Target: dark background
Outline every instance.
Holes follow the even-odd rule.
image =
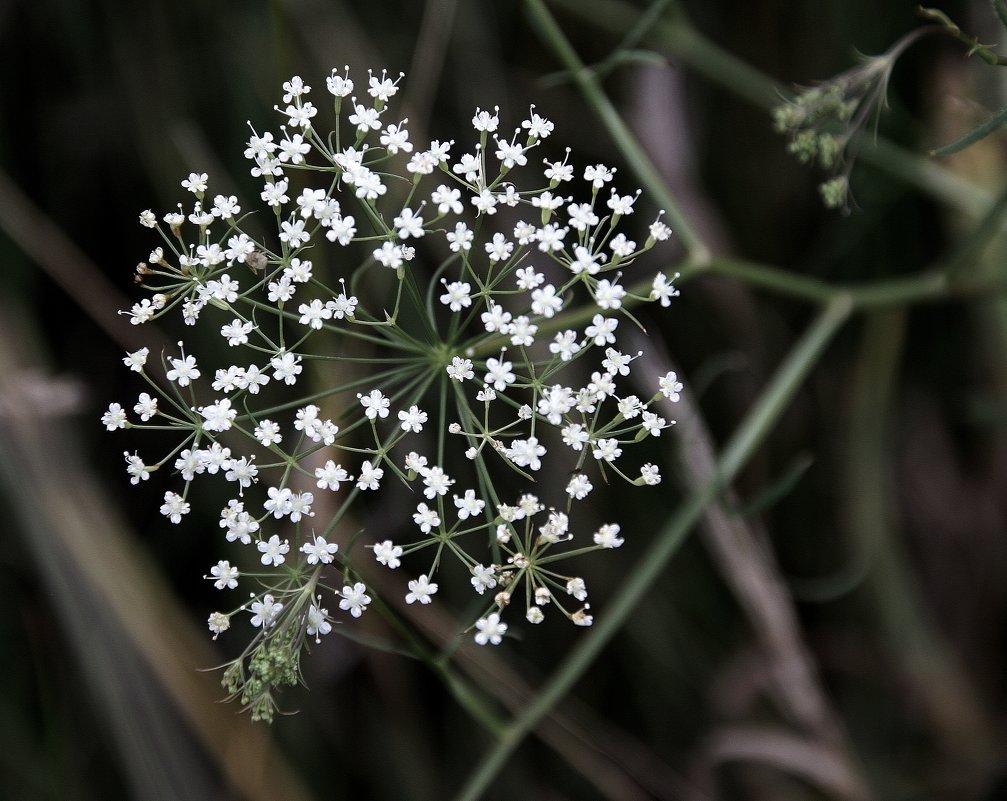
[[[0,797],[14,799],[449,798],[491,742],[421,663],[331,637],[305,662],[306,683],[283,699],[295,714],[262,727],[218,700],[217,674],[199,672],[234,655],[225,642],[210,645],[202,624],[214,601],[200,574],[223,555],[213,519],[169,531],[158,513],[162,477],[131,489],[121,463],[127,435],[107,436],[97,420],[110,401],[133,396],[137,387],[119,359],[137,334],[116,312],[139,299],[131,274],[154,245],[136,215],[173,208],[188,172],[209,172],[213,190],[254,200],[259,190],[242,155],[249,127],[276,128],[281,83],[295,73],[319,88],[332,67],[349,64],[359,82],[368,67],[407,72],[402,100],[416,142],[464,131],[475,106],[497,105],[514,121],[534,102],[582,163],[615,163],[628,182],[632,173],[517,2],[251,2],[0,2],[0,414],[5,508],[0,589],[6,682],[0,696]],[[760,513],[733,517],[768,554],[768,574],[796,615],[799,650],[815,667],[831,721],[814,730],[781,700],[779,652],[770,648],[707,533],[697,532],[561,710],[570,720],[563,748],[529,737],[490,792],[492,798],[857,798],[829,760],[846,752],[876,799],[1003,799],[1007,441],[1007,302],[993,290],[856,315],[841,333],[737,484],[736,507],[759,501]],[[954,258],[1003,184],[1005,151],[999,135],[938,166],[959,194],[905,176],[866,139],[852,178],[854,205],[849,216],[823,209],[815,188],[824,176],[790,158],[766,111],[698,68],[689,48],[700,35],[787,88],[829,78],[922,24],[909,3],[832,0],[716,2],[668,4],[666,18],[682,12],[699,33],[672,42],[651,31],[636,47],[649,55],[617,63],[603,83],[711,249],[837,284],[913,276]],[[813,315],[812,305],[733,278],[687,281],[667,320],[649,322],[686,381],[715,440],[725,441]],[[934,164],[924,155],[998,109],[1002,75],[947,38],[928,37],[909,50],[895,69],[879,137],[910,155],[916,176]],[[626,508],[627,553],[606,561],[593,578],[595,613],[689,487],[671,437],[654,456],[670,466],[659,500]],[[645,3],[549,4],[587,64],[610,58]],[[582,633],[555,626],[508,644],[500,662],[536,687]],[[1004,35],[987,3],[941,5],[965,29],[992,45]],[[997,276],[1003,270],[1004,242],[997,237],[966,262]]]

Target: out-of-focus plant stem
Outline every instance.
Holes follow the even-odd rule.
[[[891,450],[893,398],[897,386],[906,325],[906,310],[891,309],[866,316],[857,366],[850,382],[849,421],[839,473],[842,486],[840,497],[847,500],[840,511],[849,539],[871,565],[866,585],[872,618],[877,622],[879,637],[905,674],[947,750],[981,761],[991,756],[992,732],[972,690],[929,617],[910,567],[910,559],[899,539],[893,513],[892,467],[885,457]]]

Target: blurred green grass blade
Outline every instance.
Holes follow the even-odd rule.
[[[1003,108],[988,120],[953,142],[931,151],[931,155],[935,157],[943,157],[957,153],[972,145],[993,133],[1007,123],[1007,108]]]
[[[815,461],[814,457],[809,454],[801,454],[794,458],[784,471],[774,482],[755,498],[734,510],[734,514],[742,518],[746,518],[758,515],[767,510],[791,493],[800,480]]]
[[[997,16],[1006,29],[1007,27],[1007,4],[1002,0],[992,0],[992,5]]]

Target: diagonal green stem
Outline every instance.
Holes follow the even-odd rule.
[[[525,6],[532,24],[571,74],[586,100],[611,137],[614,143],[646,190],[663,208],[669,222],[694,262],[704,263],[709,255],[707,247],[680,208],[657,169],[619,114],[602,88],[595,72],[587,68],[541,0],[526,0]]]
[[[455,801],[477,801],[505,765],[510,756],[527,735],[573,687],[619,630],[663,571],[667,562],[684,541],[704,510],[734,478],[764,440],[834,335],[853,311],[853,304],[848,295],[839,294],[828,303],[782,364],[757,402],[725,447],[712,480],[692,494],[659,534],[653,546],[630,574],[600,621],[580,644],[559,666],[538,695],[505,729],[499,740],[488,750],[458,795]]]

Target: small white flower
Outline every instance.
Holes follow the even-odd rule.
[[[308,635],[315,636],[315,642],[320,644],[320,636],[330,633],[332,629],[332,624],[327,620],[328,613],[327,609],[317,607],[312,603],[307,614],[305,630]]]
[[[587,592],[586,585],[583,579],[578,577],[574,577],[567,581],[566,588],[566,592],[577,600],[583,602],[587,597]]]
[[[661,475],[658,467],[648,462],[641,467],[641,478],[644,484],[651,486],[655,486],[661,482]]]
[[[485,501],[476,498],[474,490],[468,488],[462,497],[456,495],[452,496],[456,507],[459,520],[464,520],[479,515],[485,506]]]
[[[657,220],[649,227],[650,237],[655,241],[666,241],[672,234],[671,229],[665,224],[659,220]]]
[[[576,500],[583,500],[591,491],[593,487],[588,477],[584,474],[578,473],[570,479],[566,488],[566,493]]]
[[[414,521],[422,533],[430,533],[432,529],[438,527],[441,522],[436,510],[428,507],[426,503],[421,503],[416,506],[417,511],[413,515]]]
[[[208,628],[213,634],[213,638],[215,641],[220,634],[229,629],[230,625],[230,619],[228,615],[220,612],[212,612],[208,618]]]
[[[521,127],[528,132],[529,137],[535,139],[545,139],[553,132],[554,126],[551,121],[536,114],[534,105],[530,107],[529,118],[525,120],[521,123]]]
[[[486,363],[486,374],[484,380],[488,386],[492,386],[494,390],[503,392],[511,384],[515,382],[516,377],[512,370],[512,362],[490,357]]]
[[[342,588],[341,592],[340,609],[347,611],[355,618],[359,618],[366,609],[371,600],[370,596],[366,594],[366,587],[362,582],[357,582],[352,586],[347,585]]]
[[[252,625],[256,627],[269,628],[274,625],[280,613],[284,607],[283,604],[275,601],[272,595],[266,593],[261,602],[257,600],[251,604],[251,609],[253,616],[250,621]]]
[[[446,233],[446,238],[449,244],[450,248],[453,252],[469,251],[474,237],[474,232],[469,229],[463,222],[457,222],[453,232]]]
[[[267,447],[270,445],[276,444],[282,441],[279,425],[271,420],[265,419],[260,422],[254,429],[254,436],[262,445]]]
[[[258,541],[257,548],[262,555],[260,560],[263,565],[277,567],[285,562],[285,556],[289,551],[289,542],[286,540],[280,541],[279,536],[274,534],[268,541]]]
[[[190,355],[181,359],[169,358],[168,360],[172,367],[166,374],[167,379],[175,382],[181,387],[187,386],[194,380],[200,377],[201,374],[197,367],[196,361],[194,357]]]
[[[496,207],[498,203],[497,197],[488,189],[483,189],[479,194],[471,198],[470,201],[475,207],[479,214],[492,215],[496,213]]]
[[[668,426],[667,421],[663,418],[652,412],[643,411],[642,428],[655,437],[660,435],[661,430]]]
[[[366,417],[371,420],[375,420],[379,417],[383,419],[389,415],[389,409],[390,399],[385,397],[379,390],[375,389],[365,396],[358,393],[357,397],[362,407],[364,408]]]
[[[613,438],[603,438],[594,442],[592,453],[595,459],[601,461],[612,462],[620,456],[622,451],[617,440]]]
[[[677,375],[674,371],[670,371],[659,379],[659,390],[667,399],[673,402],[677,402],[680,398],[680,393],[684,386],[677,380]]]
[[[301,546],[300,551],[306,554],[306,560],[308,564],[329,564],[333,562],[334,556],[338,550],[338,543],[328,543],[325,538],[320,536],[315,536],[312,542],[306,542]]]
[[[473,365],[471,360],[456,356],[452,358],[452,362],[446,369],[449,377],[460,382],[465,380],[474,378]]]
[[[214,404],[200,408],[200,414],[204,417],[203,430],[213,432],[223,432],[230,429],[237,414],[237,410],[232,408],[230,399],[224,398]]]
[[[373,466],[369,460],[365,460],[361,465],[356,485],[359,490],[375,490],[379,489],[381,480],[384,474],[383,468]]]
[[[142,372],[149,354],[149,348],[144,347],[134,352],[128,354],[123,358],[123,362],[130,370],[138,373]]]
[[[439,214],[444,215],[450,212],[456,214],[462,214],[464,207],[460,201],[461,193],[459,189],[449,187],[441,183],[431,195],[431,201],[437,205],[437,210]]]
[[[600,280],[595,288],[595,300],[598,306],[603,309],[619,309],[626,294],[625,288],[616,283],[614,284],[605,279]]]
[[[615,337],[614,333],[618,326],[620,321],[616,318],[606,318],[601,315],[594,315],[592,322],[585,330],[585,334],[588,338],[593,340],[595,345],[599,347],[615,343]]]
[[[604,184],[612,180],[616,171],[616,168],[609,168],[601,164],[586,167],[584,174],[584,180],[592,182],[592,187],[596,189],[602,188]]]
[[[409,581],[408,586],[410,591],[405,597],[406,603],[411,604],[417,601],[424,605],[432,602],[432,596],[438,591],[438,584],[430,582],[428,576],[424,574],[417,579]]]
[[[386,240],[379,249],[374,250],[372,254],[376,261],[391,269],[396,269],[402,265],[404,261],[404,253],[402,247],[394,244]]]
[[[236,319],[231,322],[221,327],[221,335],[227,339],[229,346],[233,347],[246,344],[248,343],[248,335],[253,329],[253,324],[249,321],[243,321]]]
[[[593,542],[603,548],[611,549],[620,547],[623,543],[624,539],[619,537],[620,526],[617,524],[606,524],[601,526],[593,536]]]
[[[331,76],[326,79],[327,90],[336,97],[341,98],[349,96],[352,94],[354,87],[353,81],[348,77],[348,67],[344,67],[344,76],[338,76],[335,68],[331,71]]]
[[[419,238],[423,236],[425,232],[423,228],[423,218],[417,215],[410,208],[404,208],[399,215],[393,220],[393,226],[396,230],[400,239],[415,238]]]
[[[119,403],[111,403],[106,411],[101,418],[101,423],[106,426],[107,431],[113,431],[117,429],[125,428],[127,421],[126,412]]]
[[[475,624],[478,631],[475,637],[476,643],[480,645],[499,645],[508,628],[507,624],[502,622],[498,613],[494,612],[484,618],[479,619]]]
[[[475,115],[472,119],[472,124],[476,131],[493,133],[497,129],[499,122],[499,107],[497,106],[492,114],[488,111],[484,111],[479,108],[476,109]]]
[[[270,365],[274,371],[273,378],[277,380],[283,380],[286,385],[295,385],[297,377],[302,371],[301,358],[291,353],[282,351],[270,359]]]
[[[393,544],[390,540],[386,540],[373,546],[375,558],[378,562],[392,569],[398,568],[401,563],[400,558],[403,553],[403,548]]]
[[[219,590],[226,588],[233,589],[237,587],[240,574],[237,567],[231,566],[227,560],[222,560],[210,569],[211,576],[214,580],[214,587]]]
[[[181,186],[196,195],[202,195],[207,189],[208,174],[204,173],[199,174],[195,173],[190,173],[187,179],[181,180]]]
[[[471,287],[470,283],[457,281],[449,284],[445,281],[443,282],[446,292],[440,296],[440,302],[449,307],[452,312],[457,312],[471,305]]]
[[[657,273],[653,279],[650,299],[659,301],[661,306],[667,308],[670,304],[672,298],[679,296],[680,292],[668,278],[664,273]]]
[[[166,491],[164,495],[164,502],[160,508],[161,514],[169,518],[170,522],[174,524],[179,524],[183,515],[187,514],[190,510],[190,504],[183,497],[172,491]]]
[[[314,299],[308,304],[301,304],[298,309],[300,314],[299,323],[308,326],[314,330],[319,330],[324,326],[324,321],[332,318],[332,310],[329,308],[318,299]]]
[[[127,472],[130,476],[130,484],[136,485],[143,481],[148,480],[150,475],[150,468],[144,464],[138,455],[124,452],[124,457],[127,464]]]
[[[400,426],[403,431],[410,431],[414,433],[419,433],[428,419],[427,413],[419,409],[416,405],[412,405],[407,412],[400,410],[397,415],[400,422]]]
[[[495,566],[486,567],[481,564],[477,564],[471,568],[472,577],[470,580],[473,587],[480,595],[484,594],[487,590],[495,588],[497,586]]]
[[[353,479],[341,465],[337,465],[333,460],[327,460],[324,466],[315,469],[314,474],[317,481],[317,486],[321,489],[328,489],[333,491],[337,491],[341,483],[352,481]]]

